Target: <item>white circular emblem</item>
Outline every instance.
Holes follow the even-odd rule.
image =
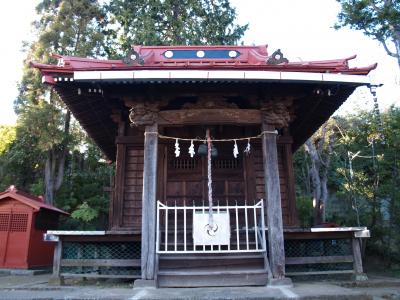
[[[237,52],[232,50],[228,52],[230,53],[229,54],[228,53],[229,57],[233,58],[237,57]]]
[[[203,58],[205,56],[205,52],[201,50],[199,50],[200,51],[197,51],[196,55],[198,56],[196,57]]]
[[[217,224],[213,224],[213,227],[211,227],[208,223],[205,227],[205,229],[208,235],[211,236],[215,236],[217,231],[218,231],[218,226]]]
[[[168,52],[167,50],[164,54],[166,58],[172,58],[173,56],[173,51],[168,50]]]

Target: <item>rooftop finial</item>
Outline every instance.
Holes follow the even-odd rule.
[[[10,185],[10,186],[7,190],[7,191],[12,192],[16,192],[17,190],[15,186],[14,185]]]

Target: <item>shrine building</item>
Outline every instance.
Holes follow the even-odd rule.
[[[288,284],[291,276],[306,275],[345,274],[363,276],[360,248],[361,238],[370,235],[364,227],[300,228],[297,217],[293,157],[293,153],[320,127],[359,86],[371,85],[368,74],[376,65],[360,68],[349,68],[349,61],[355,57],[322,61],[289,62],[280,51],[269,53],[266,46],[134,46],[123,60],[107,60],[59,56],[57,65],[31,63],[43,74],[43,82],[55,90],[81,125],[110,161],[115,162],[115,179],[112,187],[108,228],[94,232],[48,232],[48,236],[57,243],[54,264],[54,278],[61,278],[69,276],[133,278],[140,284],[170,287]]]

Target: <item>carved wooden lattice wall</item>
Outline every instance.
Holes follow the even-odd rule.
[[[132,146],[128,146],[126,152],[125,174],[124,183],[124,191],[123,214],[123,226],[126,227],[140,228],[141,224],[142,202],[143,176],[143,153],[144,153],[142,149],[136,149]]]
[[[281,202],[282,208],[282,214],[283,224],[288,226],[293,225],[291,219],[291,215],[288,191],[288,184],[289,184],[285,162],[284,150],[282,145],[278,145],[278,163],[280,179]],[[256,199],[265,198],[264,175],[263,159],[262,154],[261,148],[256,148],[253,152],[253,159],[254,171],[256,186]],[[264,212],[267,213],[267,210]]]
[[[214,200],[222,205],[228,202],[241,204],[245,202],[251,203],[261,198],[265,199],[264,172],[261,143],[252,144],[251,154],[247,156],[242,154],[236,160],[232,154],[232,145],[220,143],[216,145],[219,153],[217,157],[213,159],[213,190]],[[197,155],[193,158],[188,157],[187,149],[189,144],[181,143],[181,156],[176,158],[174,154],[174,142],[160,141],[158,153],[158,165],[157,198],[161,201],[179,205],[194,203],[200,205],[207,202],[207,173],[205,157]],[[141,227],[142,197],[143,181],[143,145],[136,140],[135,143],[118,143],[118,149],[119,157],[117,161],[116,183],[110,219],[111,230],[134,230],[140,233]],[[278,155],[283,222],[285,226],[292,226],[296,225],[295,209],[294,186],[291,162],[291,144],[278,143]],[[244,149],[244,145],[240,145],[240,149]]]

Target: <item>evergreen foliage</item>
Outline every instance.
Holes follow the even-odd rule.
[[[328,173],[328,184],[329,196],[326,208],[326,221],[346,226],[367,226],[371,231],[371,238],[367,245],[369,251],[384,257],[387,262],[392,264],[399,261],[398,257],[400,253],[400,225],[398,221],[400,216],[400,179],[399,175],[400,165],[399,157],[400,149],[400,108],[392,107],[382,114],[382,124],[378,124],[376,114],[369,111],[361,111],[345,117],[337,117],[328,121],[335,124],[335,144],[333,148],[330,171]],[[310,188],[312,184],[309,172],[310,168],[310,158],[303,147],[296,152],[294,161],[300,224],[308,223],[310,212],[304,208],[311,200],[313,196]],[[318,131],[313,137],[318,139]]]
[[[0,141],[0,155],[8,151],[10,145],[15,139],[16,135],[15,126],[7,125],[0,125],[0,136],[2,137]]]
[[[107,51],[110,56],[117,56],[126,53],[132,45],[229,45],[237,44],[249,25],[235,25],[236,11],[230,5],[229,0],[140,0],[136,1],[124,0],[110,1],[104,8],[109,22],[106,28],[106,34]]]
[[[54,91],[41,83],[41,73],[28,65],[32,60],[44,63],[57,63],[57,59],[51,53],[72,56],[114,58],[123,56],[133,43],[143,45],[190,44],[237,44],[248,25],[240,26],[235,24],[236,13],[227,0],[188,0],[182,1],[162,0],[114,1],[80,0],[41,0],[36,8],[38,19],[31,25],[37,37],[32,43],[24,43],[26,57],[22,78],[18,86],[19,94],[15,102],[15,110],[18,116],[17,125],[13,128],[0,127],[0,133],[5,137],[0,144],[0,188],[3,190],[13,183],[18,188],[38,195],[45,194],[46,201],[70,212],[72,217],[65,220],[63,227],[71,229],[105,229],[107,225],[108,203],[109,195],[103,188],[111,186],[110,179],[113,175],[113,166],[105,164],[100,151],[86,135]]]
[[[387,54],[397,59],[400,68],[400,0],[337,0],[341,5],[341,11],[338,16],[338,21],[334,28],[339,28],[347,26],[356,30],[361,30],[364,34],[381,42]]]

